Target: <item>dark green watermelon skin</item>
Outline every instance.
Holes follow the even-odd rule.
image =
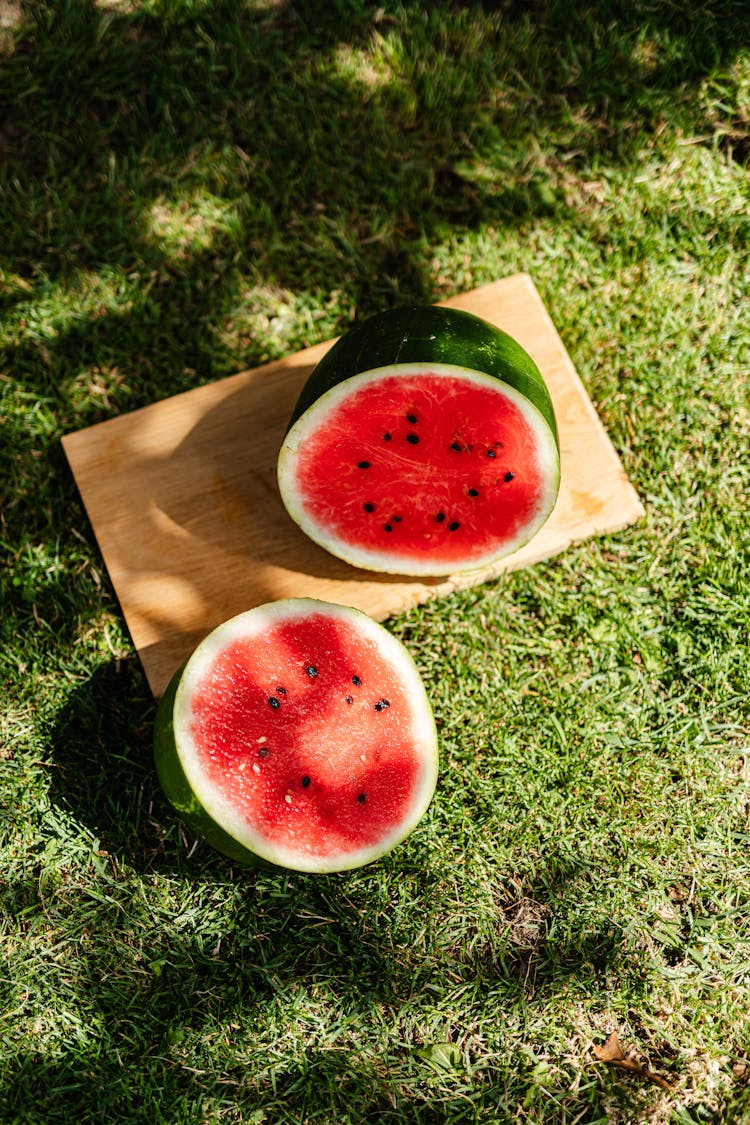
[[[335,343],[313,370],[299,396],[287,430],[327,391],[358,373],[399,363],[446,363],[489,374],[513,387],[537,408],[548,424],[559,447],[556,423],[550,395],[540,371],[528,353],[507,333],[471,313],[438,306],[412,306],[383,311],[357,324]]]

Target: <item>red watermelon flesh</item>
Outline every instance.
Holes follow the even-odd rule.
[[[299,454],[298,484],[311,510],[344,540],[372,550],[389,549],[401,553],[405,559],[422,559],[426,542],[432,543],[431,560],[449,569],[473,550],[481,558],[490,543],[514,539],[537,511],[546,485],[538,458],[539,439],[519,406],[501,387],[480,385],[464,377],[441,376],[430,371],[416,375],[387,375],[356,388],[331,411],[326,425],[312,434]],[[335,474],[325,468],[336,464]]]
[[[442,364],[409,364],[360,373],[325,393],[293,426],[281,451],[279,480],[285,504],[297,523],[326,548],[355,565],[406,574],[443,574],[482,567],[524,545],[548,517],[557,495],[559,475],[556,439],[536,407],[514,388],[487,374]]]
[[[246,819],[271,842],[287,845],[303,836],[312,855],[327,855],[374,842],[401,820],[420,765],[410,739],[408,701],[392,666],[378,657],[371,644],[349,655],[337,624],[321,614],[294,624],[282,623],[265,635],[261,651],[252,641],[239,639],[220,652],[209,673],[194,691],[191,729],[205,773],[228,802],[243,809]],[[217,698],[216,679],[221,680],[225,688]],[[315,653],[316,665],[308,663],[308,653]]]
[[[434,724],[419,677],[403,647],[380,626],[356,611],[301,599],[275,603],[234,619],[205,641],[186,668],[174,702],[174,735],[182,768],[193,792],[209,817],[253,853],[273,863],[303,870],[339,870],[376,858],[399,841],[421,816],[435,784],[436,755]]]

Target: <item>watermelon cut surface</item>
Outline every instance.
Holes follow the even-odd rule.
[[[377,571],[430,576],[483,568],[522,546],[540,529],[552,510],[559,490],[559,450],[553,409],[545,381],[529,356],[510,336],[471,314],[433,306],[385,312],[364,322],[342,337],[318,364],[301,393],[279,455],[278,476],[281,497],[291,517],[318,544],[354,565]]]
[[[338,871],[356,867],[381,857],[405,838],[421,819],[431,799],[437,779],[437,738],[431,708],[415,665],[404,647],[386,630],[360,611],[309,599],[287,599],[256,608],[227,621],[208,636],[173,679],[158,708],[154,742],[157,771],[168,798],[190,826],[221,852],[242,862],[314,872]]]

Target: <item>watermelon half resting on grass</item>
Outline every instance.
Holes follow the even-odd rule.
[[[431,708],[417,668],[405,648],[386,629],[355,609],[304,598],[275,601],[238,615],[212,631],[172,680],[158,708],[154,740],[157,771],[167,797],[186,822],[218,850],[240,862],[312,872],[342,871],[376,860],[402,841],[420,821],[433,795],[437,776],[437,735]]]
[[[511,336],[468,312],[430,306],[396,309],[377,314],[351,329],[332,346],[311,374],[297,402],[278,459],[278,482],[283,503],[294,521],[313,541],[350,563],[370,570],[419,576],[434,576],[482,569],[521,547],[539,530],[553,509],[559,486],[559,452],[556,425],[549,392],[535,362]]]

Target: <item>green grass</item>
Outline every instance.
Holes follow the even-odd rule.
[[[2,990],[0,1117],[9,1122],[293,1122],[686,1123],[750,1121],[750,753],[748,749],[748,478],[750,18],[743,2],[486,4],[164,0],[0,4],[0,349],[2,608],[0,623]],[[155,710],[60,446],[63,434],[339,333],[353,317],[407,301],[432,301],[519,270],[531,272],[648,513],[638,527],[576,546],[557,559],[389,621],[422,669],[441,732],[442,772],[436,799],[418,832],[380,864],[342,877],[260,876],[233,868],[182,829],[157,789],[149,743]],[[671,1089],[597,1061],[593,1051],[612,1032]]]

